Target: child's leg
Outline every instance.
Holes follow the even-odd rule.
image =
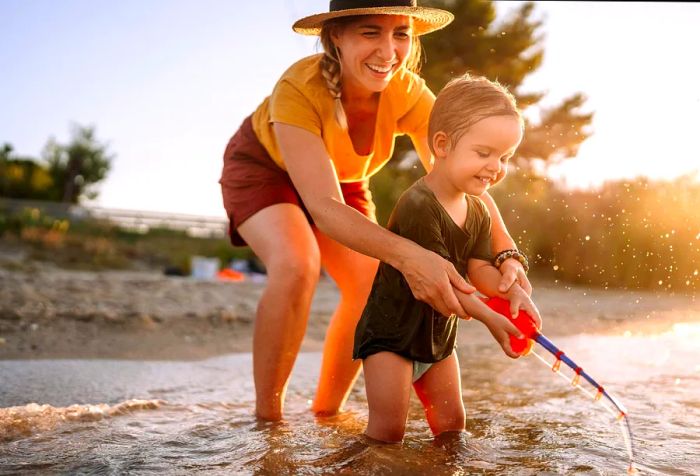
[[[372,439],[387,442],[399,442],[403,439],[409,404],[413,365],[411,361],[391,352],[380,352],[367,357],[363,362],[363,368],[369,411],[368,425],[365,434]]]
[[[429,425],[435,436],[447,431],[461,431],[465,429],[465,411],[462,399],[461,388],[461,382],[458,359],[454,350],[450,356],[434,364],[414,385],[415,390],[424,407]]]

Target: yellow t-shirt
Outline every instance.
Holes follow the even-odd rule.
[[[335,120],[333,99],[328,90],[320,70],[321,53],[303,59],[291,66],[281,77],[270,96],[266,98],[253,114],[252,120],[253,128],[258,138],[275,162],[286,171],[273,130],[273,123],[278,122],[300,127],[321,137],[323,141],[341,182],[359,181],[376,173],[391,157],[396,135],[408,134],[415,143],[420,138],[427,137],[429,116],[436,97],[426,86],[424,80],[417,75],[404,69],[396,73],[385,90],[381,94],[377,113],[373,147],[370,155],[357,155],[347,131],[342,130]]]

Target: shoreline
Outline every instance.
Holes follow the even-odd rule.
[[[240,282],[202,281],[187,277],[171,277],[155,271],[69,271],[48,266],[34,272],[0,270],[0,359],[116,359],[139,360],[199,360],[219,355],[251,351],[256,305],[265,283],[250,279]],[[666,295],[644,291],[606,290],[583,288],[548,282],[533,282],[533,297],[543,317],[545,335],[552,336],[585,333],[638,333],[664,331],[677,322],[700,322],[700,310],[695,296]],[[301,352],[322,352],[325,331],[339,298],[337,289],[331,280],[322,278],[315,295]],[[458,340],[474,338],[473,326],[478,321],[466,321],[461,325]]]

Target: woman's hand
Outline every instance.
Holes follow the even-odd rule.
[[[416,246],[410,258],[406,259],[400,269],[416,299],[426,302],[443,315],[448,316],[454,314],[461,317],[467,318],[468,314],[462,307],[457,299],[453,287],[466,294],[474,293],[475,289],[459,274],[451,263],[432,251]]]
[[[498,288],[499,292],[506,294],[515,282],[526,292],[529,297],[532,293],[532,287],[526,275],[523,265],[516,258],[507,258],[501,265],[499,269],[502,275]]]

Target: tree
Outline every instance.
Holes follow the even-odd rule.
[[[526,92],[521,90],[523,80],[541,66],[544,54],[541,32],[542,21],[532,19],[534,4],[526,3],[502,21],[497,21],[493,2],[481,0],[423,0],[422,5],[450,10],[456,19],[446,28],[421,38],[426,60],[421,73],[431,90],[437,93],[451,78],[467,73],[482,75],[507,86],[514,95],[520,108],[534,113],[525,116],[539,116],[537,121],[527,119],[524,138],[512,162],[519,166],[523,175],[532,176],[556,161],[574,157],[580,144],[590,136],[588,129],[594,114],[580,112],[586,97],[581,93],[574,93],[560,104],[547,109],[538,104],[546,95],[541,92]],[[414,153],[408,153],[411,148],[410,141],[400,137],[395,150],[395,160],[373,177],[372,191],[376,198],[379,223],[384,223],[393,205],[402,191],[397,189],[393,184],[413,181],[423,173]],[[537,163],[544,165],[538,168]]]
[[[108,154],[106,145],[101,143],[96,139],[94,126],[80,126],[76,125],[73,128],[71,141],[66,145],[58,144],[53,138],[48,141],[42,154],[43,158],[47,165],[49,173],[60,192],[60,201],[71,203],[78,203],[83,196],[92,199],[97,196],[97,192],[92,186],[103,180],[110,169],[113,156]]]
[[[51,200],[53,196],[53,182],[46,169],[31,158],[25,157],[18,157],[12,154],[14,147],[7,143],[0,147],[0,197],[37,200]]]
[[[550,108],[542,108],[538,104],[545,94],[541,92],[525,92],[520,89],[524,79],[541,66],[544,54],[542,43],[544,37],[540,32],[542,21],[532,19],[534,4],[526,3],[502,21],[497,22],[495,9],[492,3],[481,0],[426,0],[423,4],[452,11],[456,19],[446,28],[425,37],[423,45],[428,59],[422,73],[431,89],[437,92],[453,77],[469,72],[485,76],[506,86],[512,91],[521,109],[536,108],[537,122],[527,121],[524,139],[518,150],[516,160],[519,166],[533,172],[532,161],[539,160],[547,165],[557,161],[573,157],[577,154],[579,145],[591,135],[587,130],[594,114],[580,112],[586,97],[581,93],[574,93],[560,104]]]
[[[8,172],[8,167],[7,165],[10,160],[10,155],[13,149],[9,143],[4,143],[0,149],[0,196],[6,196],[5,190],[7,189],[9,183]]]
[[[11,153],[13,149],[12,145],[8,143],[4,143],[0,149],[0,164],[2,164],[8,160]]]

